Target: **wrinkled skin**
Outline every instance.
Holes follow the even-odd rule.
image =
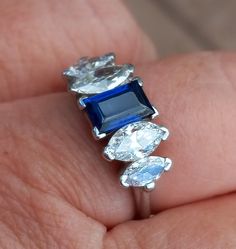
[[[236,197],[234,193],[236,186],[236,155],[235,151],[236,137],[236,56],[232,53],[213,53],[209,52],[172,57],[159,61],[151,43],[138,27],[121,2],[106,0],[58,0],[31,1],[3,0],[0,4],[0,73],[1,77],[0,110],[0,248],[9,249],[42,249],[47,248],[84,249],[154,249],[225,249],[236,248]],[[66,85],[60,75],[62,69],[71,64],[79,57],[85,55],[99,55],[111,51],[117,52],[119,62],[131,62],[137,65],[137,72],[145,81],[144,88],[153,103],[159,108],[160,114],[158,122],[167,126],[172,134],[169,140],[161,145],[157,153],[172,158],[174,162],[173,169],[159,180],[157,188],[151,195],[151,204],[154,216],[145,220],[134,220],[136,212],[132,191],[121,188],[118,181],[119,165],[107,163],[100,156],[103,144],[92,139],[90,128],[82,114],[78,111],[73,97],[66,93]]]

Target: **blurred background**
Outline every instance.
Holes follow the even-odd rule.
[[[139,23],[154,42],[158,48],[159,54],[163,57],[172,54],[202,50],[231,50],[236,48],[236,0],[126,0],[127,6],[136,18]]]

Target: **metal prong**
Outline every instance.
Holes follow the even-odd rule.
[[[127,67],[127,71],[132,75],[134,73],[134,69],[135,69],[134,65],[130,64],[124,64],[126,65],[123,65]]]
[[[62,72],[62,76],[63,76],[68,79],[70,80],[70,79],[75,77],[76,73],[76,69],[72,66],[70,66],[70,67],[66,69]]]
[[[120,177],[120,181],[121,185],[127,188],[129,187],[129,184],[126,183],[127,177],[129,176],[125,175],[121,175]]]
[[[162,136],[162,140],[167,140],[167,137],[168,139],[170,132],[169,134],[169,130],[165,127],[161,126],[160,128],[164,133],[163,138]]]
[[[106,54],[105,55],[103,55],[107,57],[109,62],[114,63],[116,58],[115,54],[112,52]]]
[[[107,149],[107,147],[105,147],[103,152],[103,156],[107,161],[111,161],[115,159],[115,157],[110,153],[109,152]]]
[[[152,107],[154,110],[154,114],[152,114],[151,119],[152,119],[156,118],[159,114],[158,110],[153,106]]]
[[[87,97],[81,97],[77,99],[77,103],[79,107],[80,110],[82,110],[86,108],[86,104],[84,103],[84,99]]]
[[[139,85],[142,87],[143,85],[143,81],[140,77],[136,76],[132,78],[132,82],[133,81],[137,80]]]
[[[94,127],[92,131],[93,131],[93,135],[96,140],[102,139],[102,138],[106,137],[107,134],[105,133],[99,133],[99,129],[98,131],[97,127]]]
[[[155,187],[155,182],[152,182],[148,183],[148,184],[144,186],[144,190],[148,191],[152,191]]]
[[[172,166],[172,160],[169,158],[165,158],[165,165],[164,169],[165,171],[169,171]]]
[[[79,60],[78,59],[76,64],[79,65],[84,63],[88,61],[89,59],[89,57],[85,56],[81,57]]]

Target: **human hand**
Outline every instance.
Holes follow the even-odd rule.
[[[14,0],[0,2],[1,17],[0,22],[1,37],[0,42],[0,72],[1,76],[0,109],[0,247],[10,249],[66,248],[107,249],[138,249],[164,248],[191,249],[228,249],[236,247],[235,235],[236,223],[235,211],[236,205],[234,192],[236,188],[235,148],[236,136],[236,90],[235,55],[228,53],[202,53],[190,55],[177,56],[158,62],[153,47],[146,37],[138,28],[120,1],[101,0],[43,1],[19,1]],[[119,187],[118,176],[119,167],[104,161],[100,157],[102,145],[92,139],[89,127],[70,95],[64,92],[66,83],[61,80],[60,72],[82,55],[94,56],[105,53],[113,50],[121,63],[127,62],[137,64],[137,73],[145,80],[144,88],[152,103],[158,107],[161,114],[158,123],[163,123],[171,130],[171,136],[167,143],[162,143],[157,153],[172,158],[174,163],[173,169],[158,181],[156,190],[151,193],[151,205],[154,217],[143,220],[133,220],[136,210],[132,191]]]

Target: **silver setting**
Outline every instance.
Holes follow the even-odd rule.
[[[92,131],[93,135],[96,140],[99,140],[106,137],[108,135],[105,133],[99,133],[99,129],[98,131],[97,127],[94,127]]]
[[[110,150],[106,150],[106,146],[103,152],[103,155],[104,159],[110,162],[114,160],[115,158],[113,154],[108,151]]]
[[[156,186],[155,182],[152,182],[148,183],[148,184],[144,186],[144,190],[149,191],[151,191],[155,189],[155,184]]]
[[[89,57],[85,56],[84,56],[79,59],[77,64],[79,64],[79,65],[84,63],[88,61],[89,59]],[[66,76],[66,72],[64,70],[63,74]],[[76,64],[75,63],[75,65],[76,65]]]
[[[164,141],[168,139],[166,138],[168,138],[170,133],[169,132],[169,131],[166,127],[162,126],[160,126],[160,128],[164,133],[163,138],[162,136],[162,140],[164,140]]]
[[[84,99],[88,97],[79,97],[78,99],[77,97],[77,102],[80,110],[82,110],[86,108],[86,104],[84,103]]]
[[[132,81],[137,80],[139,85],[142,87],[143,87],[144,82],[143,81],[140,77],[136,76],[132,78]]]
[[[130,185],[126,183],[126,181],[128,177],[127,175],[121,175],[120,178],[120,182],[122,186],[126,188],[130,187]]]
[[[164,169],[166,172],[170,170],[172,166],[172,164],[173,164],[171,159],[169,158],[165,158],[165,165]]]
[[[111,52],[105,55],[107,56],[109,62],[113,65],[115,64],[116,57],[115,53]]]
[[[126,67],[127,70],[130,74],[129,80],[132,76],[133,78],[134,69],[135,71],[135,66],[131,64],[123,64],[127,66]]]
[[[152,114],[151,119],[153,119],[159,116],[159,113],[157,109],[153,106],[152,107],[154,110],[154,114]]]

